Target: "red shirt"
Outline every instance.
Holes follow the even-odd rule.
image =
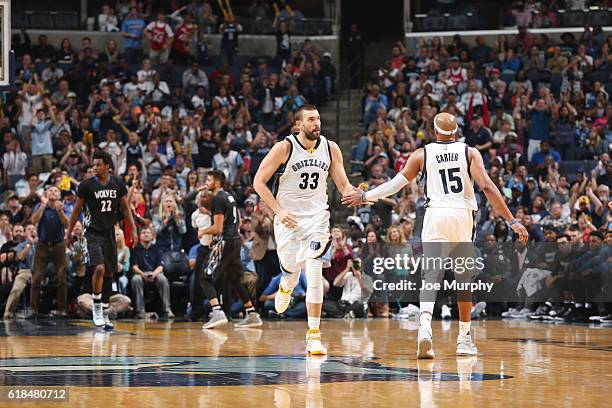
[[[169,37],[168,31],[169,27],[165,23],[161,25],[156,22],[152,22],[148,28],[150,32],[151,38],[151,49],[156,50],[162,50],[166,44]]]
[[[189,46],[191,35],[194,30],[193,25],[187,26],[184,22],[176,29],[173,46],[176,50],[184,54],[189,53]]]
[[[351,246],[347,245],[348,254],[345,255],[341,247],[334,251],[332,255],[331,266],[323,270],[323,275],[328,281],[333,282],[336,276],[346,268],[347,262],[348,260],[353,258],[352,255],[352,250]]]

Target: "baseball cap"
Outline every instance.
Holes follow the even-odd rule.
[[[323,55],[323,57],[327,57],[332,58],[332,54],[329,52],[324,52]]]
[[[459,58],[457,56],[453,56],[448,60],[453,61],[459,61]]]

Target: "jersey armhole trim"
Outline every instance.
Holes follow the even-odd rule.
[[[469,147],[466,143],[465,147],[465,151],[467,166],[467,171],[468,175],[472,180],[471,171],[471,161],[469,157]]]
[[[330,161],[330,167],[332,162],[333,158],[332,160],[331,147],[330,142],[327,138],[326,140],[328,153]]]
[[[287,141],[288,141],[290,148],[289,154],[286,160],[283,164],[283,170],[287,165],[291,158],[293,151],[293,144],[291,140],[288,137],[284,139]]]
[[[423,155],[424,153],[423,163],[422,176],[423,190],[426,203],[428,202],[427,193],[427,174],[426,159],[427,161],[426,145],[424,145],[423,148]]]

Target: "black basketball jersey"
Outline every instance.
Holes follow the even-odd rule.
[[[238,226],[239,216],[236,201],[232,195],[221,189],[213,198],[211,204],[212,215],[224,214],[224,219],[222,236],[223,240],[240,239]]]
[[[111,175],[106,185],[101,184],[97,177],[90,178],[80,183],[78,187],[77,196],[84,199],[88,215],[85,219],[85,227],[101,231],[112,229],[119,220],[119,204],[122,197],[127,195],[127,190],[125,184],[116,177]]]

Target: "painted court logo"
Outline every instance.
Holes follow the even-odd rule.
[[[46,357],[12,358],[0,360],[0,375],[4,386],[28,384],[30,386],[96,386],[100,387],[157,386],[221,386],[295,384],[306,383],[309,369],[312,369],[307,358],[302,356],[209,357],[189,356],[137,356],[115,357],[70,356],[72,357]],[[432,379],[438,381],[459,381],[459,373],[430,372],[420,373],[415,369],[398,368],[385,366],[371,359],[348,357],[328,357],[317,365],[321,383],[366,381],[416,381],[420,379]],[[498,380],[512,377],[496,374],[471,373],[470,381]]]

